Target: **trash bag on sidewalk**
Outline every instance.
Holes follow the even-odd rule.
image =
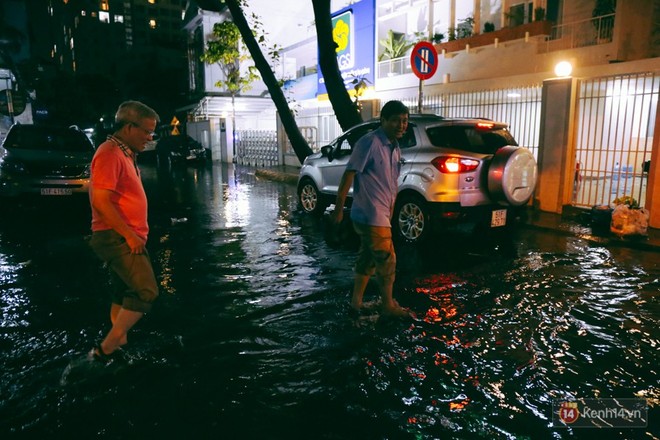
[[[622,236],[629,235],[647,235],[649,218],[650,216],[649,211],[643,208],[631,208],[623,203],[615,207],[612,213],[612,219],[610,228],[611,232]]]

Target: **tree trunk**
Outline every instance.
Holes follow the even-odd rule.
[[[313,5],[319,50],[319,64],[322,72],[329,98],[338,122],[344,131],[362,122],[362,118],[355,105],[352,101],[345,87],[338,64],[336,54],[336,44],[333,39],[332,30],[331,12],[330,10],[331,0],[312,0]]]
[[[266,85],[273,101],[277,109],[284,128],[298,159],[302,163],[307,156],[313,153],[300,131],[279,84],[270,66],[264,56],[252,32],[239,4],[239,0],[224,0],[231,13],[232,18],[239,30],[245,44],[248,49],[255,64],[261,75],[262,79]]]

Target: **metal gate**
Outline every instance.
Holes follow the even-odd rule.
[[[627,196],[634,197],[642,206],[645,202],[648,172],[651,156],[653,135],[660,83],[660,77],[656,72],[604,77],[580,81],[579,87],[574,186],[573,195],[573,205],[587,207],[598,205],[608,205],[618,197]]]
[[[486,118],[507,123],[511,132],[520,145],[530,149],[536,158],[538,158],[538,147],[541,107],[542,88],[540,84],[522,87],[459,93],[424,96],[422,102],[422,111],[434,113],[446,117],[473,117]],[[417,109],[418,105],[417,96],[402,101],[412,109]]]
[[[236,162],[242,165],[259,166],[263,167],[279,165],[279,154],[277,138],[277,132],[265,130],[238,130],[235,135],[236,153]]]

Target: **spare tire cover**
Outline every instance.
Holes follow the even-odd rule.
[[[514,206],[519,206],[527,203],[534,191],[537,179],[537,165],[533,155],[528,149],[519,147],[509,146],[498,149],[493,158],[488,171],[488,189],[491,197],[497,201],[502,201]]]

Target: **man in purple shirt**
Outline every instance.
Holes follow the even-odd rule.
[[[409,316],[409,312],[403,308],[394,300],[392,291],[395,277],[396,257],[392,240],[391,223],[397,192],[397,182],[400,171],[400,152],[398,141],[405,133],[408,125],[409,109],[399,101],[389,101],[383,106],[380,117],[381,125],[378,129],[360,138],[356,143],[340,183],[334,209],[331,216],[332,222],[341,223],[345,199],[352,184],[353,186],[353,203],[351,209],[351,218],[355,230],[360,237],[361,242],[355,266],[355,273],[351,304],[352,308],[359,311],[362,306],[362,298],[370,277],[375,274],[381,296],[383,314],[394,316]]]

